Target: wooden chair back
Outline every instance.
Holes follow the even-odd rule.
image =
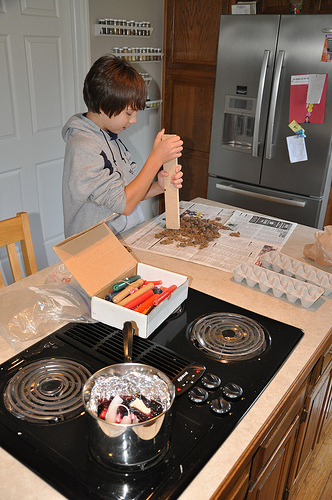
[[[30,275],[38,271],[33,245],[31,235],[28,213],[24,212],[18,212],[15,217],[0,221],[0,247],[6,247],[9,261],[14,281],[17,281],[23,278],[18,256],[17,249],[15,243],[20,242],[26,276]],[[0,289],[6,286],[0,269]]]

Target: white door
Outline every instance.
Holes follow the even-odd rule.
[[[52,247],[64,238],[61,193],[61,186],[64,150],[64,144],[61,134],[62,126],[71,115],[84,109],[81,97],[83,80],[90,62],[88,8],[88,0],[0,0],[0,193],[0,219],[10,218],[20,211],[28,211],[38,268],[41,269],[58,260]],[[8,263],[4,253],[1,253],[0,264],[6,275]]]

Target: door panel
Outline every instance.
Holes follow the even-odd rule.
[[[297,416],[292,423],[268,463],[263,469],[255,482],[250,487],[246,499],[249,500],[281,500],[284,496],[286,483],[288,475],[291,459],[295,444],[296,435],[299,425],[299,416]]]
[[[178,133],[184,141],[184,151],[180,162],[184,170],[184,184],[180,193],[181,199],[189,200],[199,196],[207,197],[208,158],[209,154],[216,64],[220,15],[228,10],[228,4],[221,0],[165,0],[164,41],[164,69],[162,123],[168,133]],[[162,203],[160,211],[165,211]]]
[[[289,0],[263,0],[260,2],[260,6],[261,12],[259,13],[266,14],[288,14],[289,12]]]
[[[0,100],[1,113],[0,122],[0,219],[12,217],[19,211],[28,211],[38,267],[40,269],[58,260],[53,251],[53,245],[63,239],[62,190],[62,174],[64,150],[64,144],[61,134],[62,127],[67,119],[76,112],[77,103],[83,101],[76,96],[81,95],[82,81],[78,81],[77,56],[76,45],[73,41],[74,12],[78,8],[75,4],[76,0],[3,0],[0,5],[0,61],[1,65],[0,80],[1,89]],[[6,269],[7,261],[4,252],[0,256],[2,264]],[[83,10],[84,2],[79,5]]]
[[[277,52],[284,51],[284,61],[281,71],[281,77],[276,108],[276,115],[272,140],[272,159],[265,159],[262,171],[261,186],[283,190],[298,194],[319,197],[323,195],[326,182],[331,142],[332,116],[332,100],[327,98],[324,123],[304,123],[304,116],[302,124],[306,135],[305,139],[308,161],[290,163],[287,148],[286,137],[293,135],[288,126],[293,117],[289,116],[290,98],[290,84],[292,75],[313,74],[328,74],[329,85],[327,95],[330,93],[332,75],[331,64],[320,62],[325,38],[322,28],[332,28],[332,16],[282,16]],[[309,39],[304,35],[310,32]]]
[[[61,40],[57,37],[41,37],[25,37],[25,49],[28,75],[29,95],[31,105],[32,123],[32,129],[33,135],[60,127],[65,117],[64,109],[64,97],[63,93],[64,83],[60,72],[62,55],[61,52]],[[52,99],[49,103],[50,95],[50,89],[52,93]],[[47,113],[44,112],[47,108]]]
[[[166,0],[167,32],[167,63],[172,65],[173,67],[180,63],[186,65],[193,64],[204,66],[215,65],[216,55],[216,46],[215,42],[219,27],[219,21],[222,10],[222,0]]]
[[[191,80],[189,81],[183,78],[175,77],[174,76],[172,86],[171,110],[172,122],[170,130],[172,133],[176,132],[184,142],[184,147],[192,151],[196,150],[208,153],[210,144],[208,135],[210,124],[209,113],[205,113],[206,107],[211,111],[213,104],[213,87],[210,85],[201,85],[200,79]],[[202,101],[204,104],[204,111],[202,108]],[[191,103],[195,103],[194,107]]]
[[[321,14],[332,13],[332,0],[311,0],[311,4],[312,4],[311,8],[310,13],[316,13]]]
[[[260,179],[262,159],[262,148],[265,137],[267,115],[279,22],[280,16],[221,16],[220,32],[212,127],[209,172],[220,177],[258,184]],[[254,124],[259,124],[258,139],[258,153],[253,157],[250,138],[253,134]],[[256,105],[259,100],[259,85],[262,81],[262,106]],[[247,143],[247,147],[239,147],[240,142]],[[246,99],[251,107],[246,108],[246,103]],[[226,96],[232,96],[230,102]]]

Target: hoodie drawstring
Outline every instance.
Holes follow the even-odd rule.
[[[111,148],[104,131],[101,128],[100,130],[102,133],[111,153],[114,165],[117,166],[116,160],[113,153],[112,148]],[[123,160],[122,156],[121,157]]]

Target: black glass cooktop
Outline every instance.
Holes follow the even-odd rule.
[[[38,388],[24,371],[31,366],[39,371],[39,366],[65,361],[65,366],[82,365],[87,377],[104,366],[123,362],[122,332],[101,323],[89,324],[70,324],[18,354],[0,366],[0,445],[48,482],[66,497],[73,500],[113,500],[176,499],[225,440],[248,411],[297,344],[303,335],[301,330],[250,312],[189,288],[188,300],[146,340],[135,336],[133,346],[133,361],[151,365],[163,371],[174,381],[178,394],[172,406],[172,429],[169,449],[163,460],[146,470],[131,472],[112,470],[96,462],[88,448],[88,418],[78,404],[58,417],[43,415],[48,412],[38,411],[42,416],[26,419],[20,415],[21,406],[20,401],[24,400],[23,415],[32,405],[28,402],[39,396],[49,398],[49,394],[57,392],[57,384],[39,381]],[[230,325],[224,328],[208,328],[207,339],[194,327],[197,319],[215,313],[228,313],[248,318],[260,325],[257,355],[234,357],[225,358],[210,352],[209,346],[221,343],[233,343],[234,338],[247,343],[247,333],[242,334]],[[198,381],[188,383],[189,390],[185,390],[191,367],[199,367]],[[28,389],[17,388],[15,376],[27,380]],[[199,345],[203,336],[203,346]]]

